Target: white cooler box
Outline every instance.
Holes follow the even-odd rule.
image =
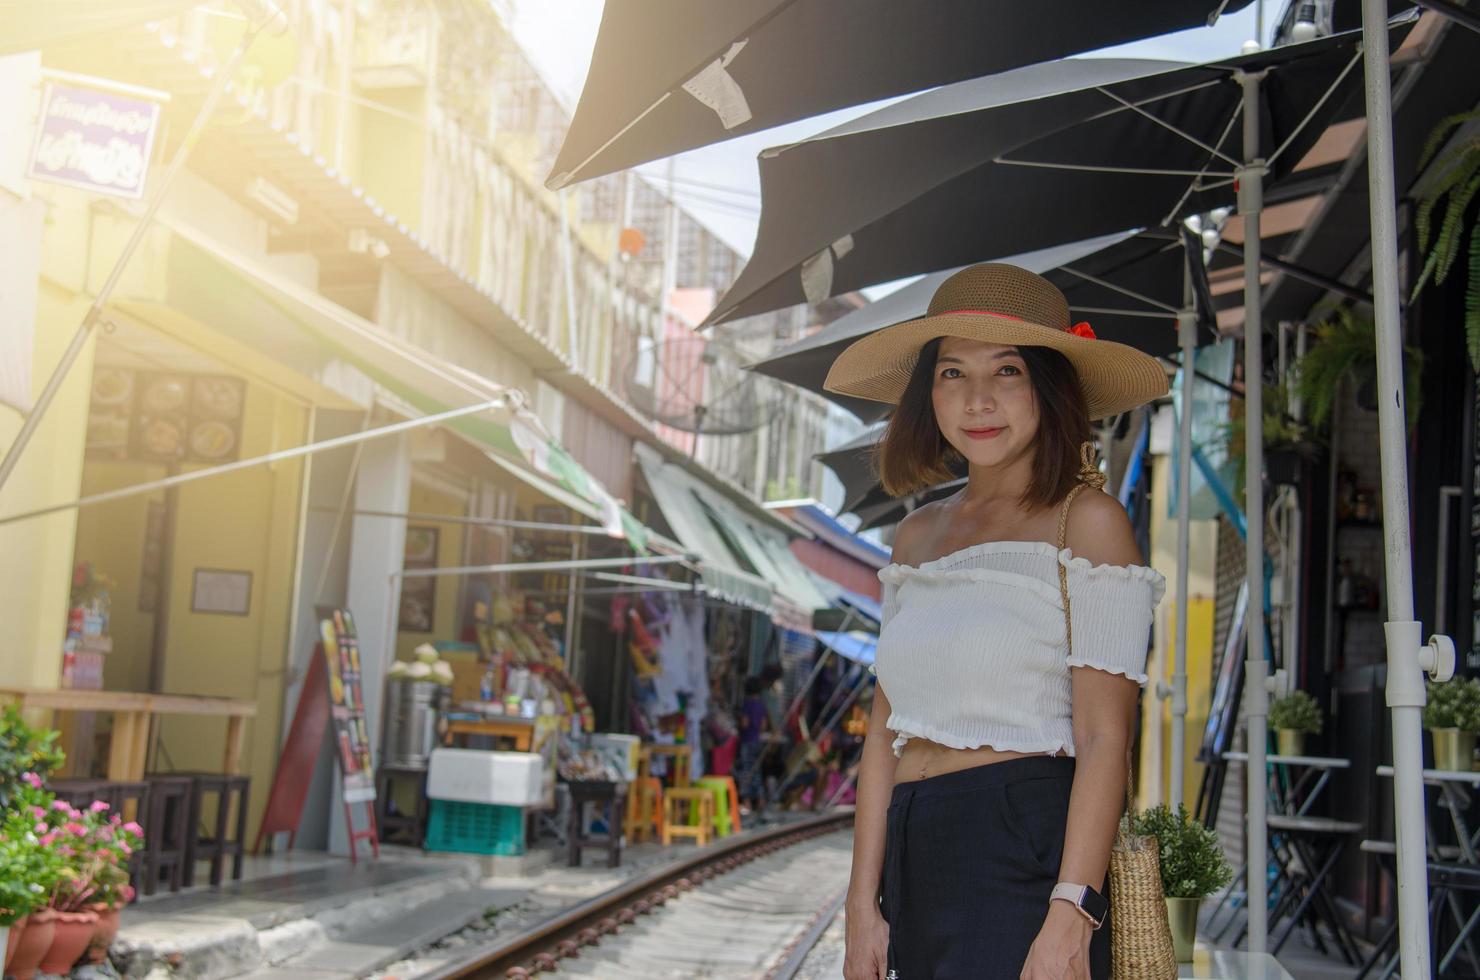
[[[638,736],[625,734],[594,733],[589,736],[590,747],[611,764],[623,771],[623,777],[628,783],[636,779],[640,754],[641,740]]]
[[[532,753],[439,748],[431,753],[427,784],[427,796],[434,799],[509,806],[529,806],[538,804],[544,799],[543,782],[544,759],[539,755]]]

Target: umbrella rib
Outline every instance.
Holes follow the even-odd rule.
[[[669,99],[673,92],[670,90],[665,92],[634,118],[593,151],[570,171],[568,177],[561,186],[565,186],[574,181],[575,177],[591,164],[598,157]]]
[[[1122,167],[1115,167],[1104,165],[1081,165],[1043,161],[1013,160],[1000,156],[993,159],[992,163],[1035,168],[1102,173],[1119,173],[1152,176],[1184,176],[1197,178],[1208,175],[1208,170],[1162,169]],[[1217,174],[1231,178],[1234,174]]]
[[[1097,87],[1097,91],[1120,104],[1125,108],[1139,115],[1166,129],[1190,143],[1206,151],[1236,168],[1240,166],[1240,162],[1225,154],[1215,147],[1207,144],[1176,126],[1161,119],[1142,107],[1123,98],[1103,87]]]
[[[1193,179],[1175,205],[1161,221],[1163,227],[1169,224],[1176,218],[1187,201],[1194,191],[1215,189],[1236,182],[1236,175],[1224,176],[1221,180],[1211,183],[1203,183],[1203,178],[1208,176],[1206,166],[1203,172]],[[1241,99],[1232,113],[1231,112],[1218,141],[1219,146],[1228,138],[1233,126],[1242,115],[1242,102]]]
[[[1353,56],[1337,77],[1280,146],[1275,151],[1266,163],[1271,166],[1289,147],[1305,128],[1360,61],[1363,53],[1359,44]]]
[[[1062,265],[1059,270],[1083,280],[1121,294],[1127,297],[1144,303],[1149,306],[1175,314],[1179,311],[1175,308],[1139,293],[1090,274],[1078,271],[1067,265]],[[1101,310],[1095,312],[1113,312],[1106,310]]]
[[[1070,309],[1077,312],[1101,315],[1106,315],[1165,320],[1168,314],[1155,312],[1131,310],[1115,308],[1107,308],[1084,306],[1070,303]]]

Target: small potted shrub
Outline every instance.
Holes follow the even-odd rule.
[[[1427,701],[1423,713],[1424,727],[1430,730],[1433,739],[1435,768],[1454,771],[1470,771],[1473,767],[1476,733],[1480,728],[1480,680],[1455,678],[1445,683],[1428,683],[1427,688]]]
[[[1191,962],[1196,939],[1197,913],[1203,900],[1228,884],[1234,873],[1224,855],[1214,831],[1191,819],[1184,806],[1179,804],[1175,812],[1165,803],[1135,815],[1132,829],[1136,835],[1156,837],[1159,847],[1161,877],[1177,961]]]
[[[1274,701],[1269,707],[1268,726],[1276,732],[1278,754],[1285,756],[1299,756],[1304,754],[1304,739],[1307,734],[1319,735],[1322,730],[1323,720],[1319,705],[1311,695],[1302,691],[1294,691],[1289,695]]]
[[[16,980],[32,980],[40,962],[51,947],[54,935],[55,913],[50,907],[51,894],[65,873],[67,857],[44,841],[54,797],[43,790],[40,777],[30,772],[22,774],[9,789],[9,805],[0,815],[0,934],[8,933],[8,941],[0,944],[4,949],[4,973]]]

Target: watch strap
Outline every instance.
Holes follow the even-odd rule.
[[[1097,929],[1103,924],[1108,905],[1104,898],[1090,886],[1066,882],[1060,882],[1055,885],[1050,896],[1050,901],[1065,901],[1072,905]]]

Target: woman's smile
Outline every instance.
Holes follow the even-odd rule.
[[[1004,426],[991,427],[967,428],[962,430],[967,437],[976,440],[986,440],[995,438],[1003,432],[1007,428]]]

